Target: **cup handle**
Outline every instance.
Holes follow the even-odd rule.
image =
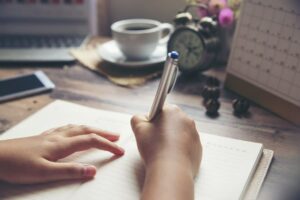
[[[165,36],[161,37],[160,41],[159,39],[159,44],[166,44],[168,41],[170,37],[170,36],[174,30],[174,26],[172,24],[166,23],[162,23],[160,26],[161,31],[161,35],[163,35],[164,32],[167,31],[167,34]]]

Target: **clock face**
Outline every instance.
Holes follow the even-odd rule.
[[[180,29],[176,30],[170,39],[168,46],[169,50],[174,50],[179,52],[180,56],[179,61],[179,65],[182,70],[192,71],[197,69],[197,68],[201,67],[202,60],[204,56],[204,52],[205,50],[203,41],[200,35],[195,31],[187,28],[182,28],[184,29]]]

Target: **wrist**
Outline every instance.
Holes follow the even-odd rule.
[[[165,155],[167,156],[161,155],[157,156],[149,161],[150,162],[146,163],[146,173],[158,170],[165,169],[173,169],[171,170],[175,173],[177,173],[177,171],[181,173],[184,173],[189,176],[193,179],[194,175],[193,174],[193,169],[191,161],[185,156],[176,154],[178,155]]]
[[[193,174],[190,165],[186,162],[179,162],[179,160],[171,159],[159,159],[150,163],[146,167],[146,175],[144,184],[143,193],[141,199],[144,200],[157,199],[166,200],[171,199],[186,200],[190,200],[194,199],[194,183]]]

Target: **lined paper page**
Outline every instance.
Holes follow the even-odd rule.
[[[4,134],[0,139],[22,137],[36,134],[53,127],[64,125],[69,123],[78,124],[85,124],[121,133],[121,138],[118,143],[125,148],[126,153],[123,157],[117,158],[106,152],[94,150],[84,153],[77,153],[64,160],[93,164],[98,168],[97,176],[92,180],[87,182],[78,182],[68,183],[64,182],[48,184],[42,184],[38,186],[16,186],[0,185],[0,199],[18,199],[27,200],[44,199],[48,200],[73,199],[83,199],[132,200],[139,199],[144,177],[144,170],[142,162],[140,158],[130,126],[130,116],[123,114],[93,109],[62,101],[55,101]],[[196,180],[195,189],[195,193],[196,199],[207,200],[234,200],[240,199],[246,186],[249,181],[259,159],[262,148],[261,144],[254,143],[215,136],[207,134],[201,134],[203,149],[203,158],[199,175]]]
[[[125,146],[126,155],[118,159],[106,166],[102,168],[98,172],[94,180],[86,183],[81,186],[72,197],[72,199],[77,200],[81,200],[84,198],[91,200],[97,200],[101,199],[110,200],[138,200],[141,192],[144,178],[144,169],[143,164],[139,156],[136,145],[133,139],[129,144]]]
[[[195,186],[195,193],[196,199],[215,200],[232,200],[241,198],[260,158],[261,153],[263,148],[262,144],[254,143],[226,138],[207,134],[203,134],[201,135],[203,147],[203,158]]]
[[[202,134],[201,136],[203,143],[204,154],[199,175],[195,181],[195,199],[202,200],[236,200],[241,199],[244,191],[254,169],[260,157],[262,146],[261,144],[247,142],[215,136],[207,134]],[[144,178],[144,173],[143,166],[133,138],[126,146],[126,155],[112,163],[101,169],[94,180],[82,185],[72,198],[78,200],[85,198],[92,200],[102,199],[111,200],[138,200],[141,190]]]

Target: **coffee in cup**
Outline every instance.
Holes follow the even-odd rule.
[[[173,25],[166,23],[160,23],[159,21],[147,19],[129,19],[123,20],[113,23],[111,27],[113,37],[116,42],[118,47],[128,60],[147,60],[151,55],[154,51],[158,44],[166,43],[169,37],[173,30]]]

